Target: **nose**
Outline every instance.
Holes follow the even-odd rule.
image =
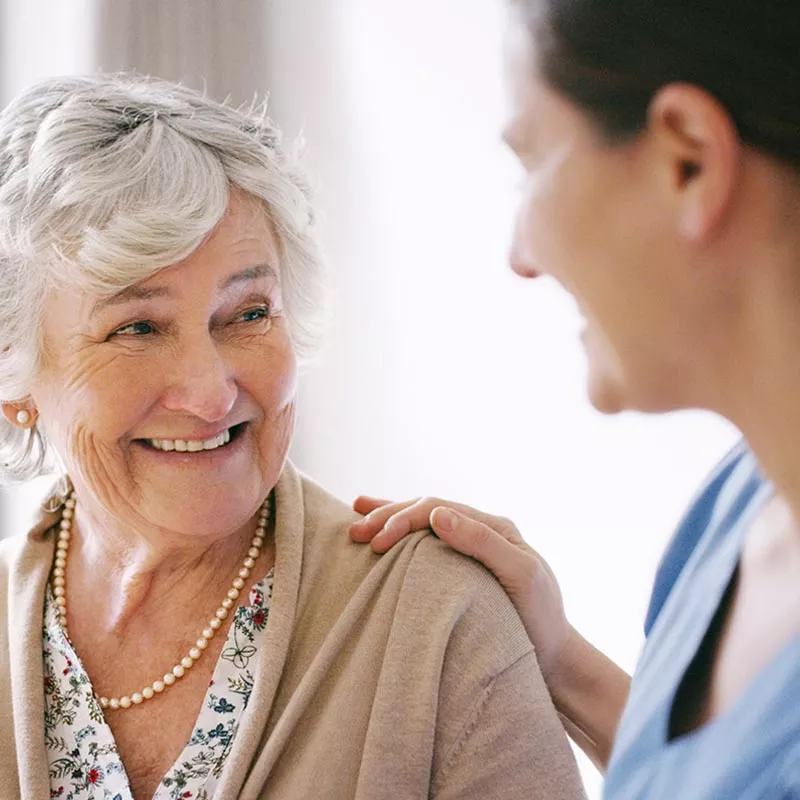
[[[536,269],[534,261],[526,244],[522,214],[520,214],[517,219],[514,229],[512,243],[509,254],[509,262],[512,269],[515,273],[524,278],[534,278],[538,277],[542,274]]]
[[[231,412],[238,395],[238,388],[231,368],[211,336],[200,341],[196,341],[184,346],[177,352],[174,364],[171,368],[167,389],[161,403],[166,409],[191,415],[210,423],[222,420]]]
[[[519,276],[530,279],[540,277],[542,273],[538,271],[526,260],[520,257],[513,248],[509,255],[509,262],[512,269]]]

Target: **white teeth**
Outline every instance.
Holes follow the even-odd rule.
[[[218,436],[203,443],[203,448],[206,450],[212,450],[224,445],[230,441],[230,434],[228,429]]]
[[[206,450],[212,450],[225,445],[230,441],[230,429],[227,429],[217,436],[204,441],[175,439],[177,440],[157,439],[150,440],[150,444],[156,449],[164,451],[193,452],[198,452]]]

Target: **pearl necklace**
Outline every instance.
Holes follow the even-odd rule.
[[[251,571],[258,559],[263,545],[270,512],[270,495],[261,506],[257,528],[242,565],[227,594],[199,638],[186,656],[161,678],[144,687],[141,691],[120,697],[95,697],[103,709],[127,709],[151,699],[175,683],[200,659],[210,640],[220,628],[239,596]],[[52,581],[58,620],[68,639],[66,588],[66,569],[76,501],[73,490],[65,502],[60,523]]]

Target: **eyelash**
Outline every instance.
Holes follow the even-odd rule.
[[[148,320],[137,320],[137,321],[129,323],[115,330],[110,337],[123,336],[143,336],[150,335],[156,331],[156,325],[152,322]],[[246,309],[241,312],[234,318],[234,322],[240,321],[244,324],[255,323],[270,319],[272,315],[270,306],[267,304],[263,304]],[[138,326],[147,326],[151,329],[143,333],[123,333]],[[240,319],[243,317],[254,312],[258,312],[259,316],[254,319]]]
[[[124,332],[139,326],[147,325],[152,329],[156,328],[150,321],[135,321],[137,322],[130,323],[116,330],[112,333],[112,337],[123,335],[147,335],[142,333],[136,334],[127,334]],[[148,334],[154,331],[150,330],[146,332]]]
[[[269,306],[265,304],[246,309],[238,315],[240,318],[247,314],[260,311],[261,315],[255,319],[245,320],[247,322],[256,322],[264,319],[268,319],[271,315]]]

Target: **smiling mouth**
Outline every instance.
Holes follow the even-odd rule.
[[[206,440],[166,439],[141,439],[140,442],[153,449],[165,452],[193,453],[216,450],[227,446],[231,441],[235,441],[247,423],[242,423],[225,430],[216,436]]]

